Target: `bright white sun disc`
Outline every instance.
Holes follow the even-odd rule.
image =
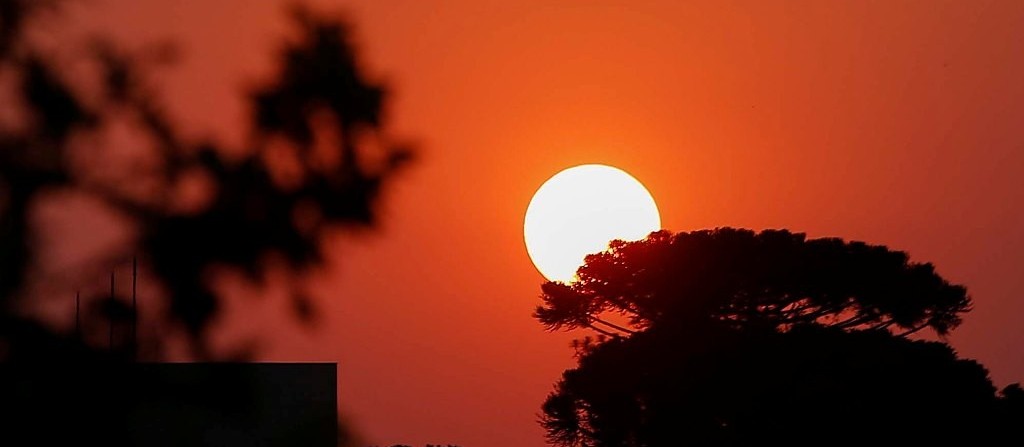
[[[528,254],[539,271],[549,280],[568,282],[574,279],[577,268],[582,265],[585,256],[605,250],[612,239],[638,240],[661,228],[660,216],[654,198],[639,181],[624,171],[607,165],[589,164],[565,169],[547,180],[534,195],[527,209],[524,225],[524,236]]]

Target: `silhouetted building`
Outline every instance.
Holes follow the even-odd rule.
[[[178,363],[174,364],[102,363],[62,363],[44,364],[7,363],[0,366],[0,407],[3,445],[201,446],[337,446],[338,422],[336,396],[336,363],[275,364],[265,363]]]

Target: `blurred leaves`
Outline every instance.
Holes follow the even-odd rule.
[[[323,235],[339,227],[373,225],[380,191],[412,157],[408,144],[392,141],[385,128],[382,109],[387,98],[386,89],[362,71],[344,22],[296,7],[291,14],[297,37],[288,41],[279,54],[277,73],[250,93],[251,118],[245,147],[228,147],[212,141],[191,139],[176,124],[160,101],[159,88],[149,81],[152,73],[178,57],[175,46],[161,44],[130,52],[114,41],[96,37],[82,56],[99,72],[90,77],[60,69],[62,63],[36,47],[25,32],[41,6],[55,3],[0,0],[0,72],[17,83],[17,100],[7,103],[5,116],[28,116],[29,127],[0,122],[0,303],[6,312],[16,312],[20,300],[35,299],[22,293],[28,267],[36,257],[35,230],[29,219],[30,210],[47,192],[74,191],[94,196],[130,224],[134,245],[120,248],[124,254],[137,254],[149,281],[157,281],[168,301],[165,319],[188,336],[196,358],[210,357],[205,336],[223,301],[212,271],[229,269],[263,285],[271,268],[284,273],[293,297],[294,314],[301,323],[313,323],[316,313],[315,302],[301,290],[302,276],[324,263]],[[128,126],[138,140],[117,149],[144,162],[139,169],[111,172],[101,156],[110,150],[110,128]],[[286,260],[270,267],[269,258]]]

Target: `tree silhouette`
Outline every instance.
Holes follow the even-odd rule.
[[[54,297],[33,296],[24,286],[32,279],[30,266],[39,258],[38,229],[32,222],[32,209],[61,193],[83,194],[99,204],[93,209],[124,221],[131,241],[94,263],[109,266],[136,256],[149,284],[160,286],[165,304],[149,303],[154,308],[166,308],[165,320],[187,337],[194,358],[214,358],[204,337],[221,304],[215,271],[233,270],[259,285],[273,268],[290,278],[296,316],[307,323],[316,310],[301,289],[302,275],[324,262],[323,235],[337,227],[373,225],[378,194],[410,157],[410,150],[387,135],[382,116],[386,90],[363,73],[343,22],[296,7],[292,15],[297,37],[283,46],[276,75],[250,93],[251,117],[244,147],[229,147],[215,140],[191,138],[177,126],[159,102],[158,89],[148,79],[174,53],[155,47],[129,53],[110,40],[95,38],[75,56],[88,62],[86,75],[66,69],[67,63],[46,51],[28,31],[50,11],[60,10],[61,1],[0,0],[0,78],[11,97],[0,116],[0,318],[0,337],[8,347],[1,355],[8,358],[52,356],[69,344],[67,331],[55,331],[38,317],[26,313],[27,302]],[[137,138],[116,148],[121,165],[132,169],[110,170],[111,128],[129,127]]]
[[[574,284],[547,282],[535,317],[550,330],[589,328],[599,333],[576,341],[579,365],[565,372],[544,404],[541,422],[553,444],[567,446],[754,445],[863,445],[867,443],[977,441],[1020,435],[1011,431],[1023,421],[1018,387],[1009,387],[999,396],[981,364],[959,358],[945,343],[909,340],[908,335],[929,327],[942,337],[956,327],[971,304],[965,288],[943,280],[930,264],[910,263],[907,254],[882,247],[836,239],[812,239],[786,231],[754,231],[727,228],[675,234],[662,231],[636,242],[613,241],[608,251],[587,257]]]

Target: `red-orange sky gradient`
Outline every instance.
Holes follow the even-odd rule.
[[[433,443],[504,447],[543,446],[543,432],[535,422],[543,399],[563,370],[573,364],[566,334],[547,334],[531,316],[543,277],[532,267],[522,240],[523,217],[531,195],[547,177],[572,164],[601,163],[620,167],[643,181],[658,202],[666,229],[689,230],[716,227],[776,228],[862,240],[908,251],[915,260],[935,262],[940,274],[969,287],[976,306],[950,340],[955,348],[989,367],[998,386],[1024,379],[1024,182],[1024,1],[643,2],[579,1],[391,1],[315,1],[325,11],[344,11],[355,26],[355,39],[367,66],[393,88],[388,117],[394,130],[419,142],[419,161],[385,194],[380,231],[335,240],[334,261],[310,283],[324,310],[319,330],[305,331],[283,317],[282,300],[240,300],[220,331],[225,341],[257,333],[265,341],[264,360],[338,361],[341,411],[368,444]],[[136,43],[171,37],[183,45],[183,62],[160,80],[175,116],[192,132],[239,136],[244,117],[243,87],[269,71],[276,42],[287,32],[283,3],[242,0],[90,0],[67,11],[86,28],[98,28]]]

